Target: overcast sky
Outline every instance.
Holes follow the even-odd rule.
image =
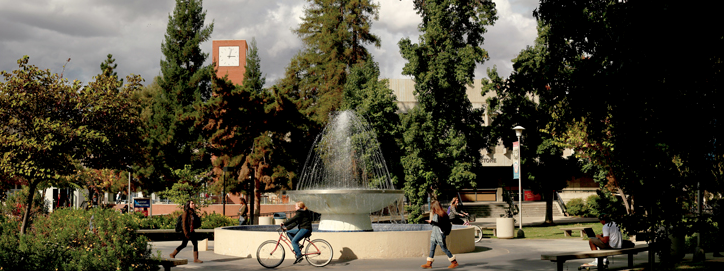
[[[79,79],[85,84],[100,72],[100,65],[109,53],[116,59],[118,76],[124,77],[129,74],[139,74],[149,83],[160,73],[161,47],[169,17],[175,5],[175,0],[0,0],[0,70],[10,71],[18,68],[16,61],[24,55],[29,55],[31,64],[56,73],[62,72],[65,63],[64,78]],[[249,42],[256,37],[263,72],[267,79],[267,85],[271,85],[283,76],[285,69],[293,55],[301,48],[301,40],[290,30],[298,27],[306,2],[302,0],[207,0],[203,2],[206,12],[206,25],[215,22],[211,40],[232,39],[244,39]],[[490,60],[476,69],[476,79],[486,78],[486,68],[496,65],[500,74],[507,77],[512,69],[512,59],[525,47],[533,44],[536,34],[536,24],[531,12],[538,6],[538,0],[493,0],[497,5],[499,19],[494,26],[488,29],[483,47],[490,53]],[[414,10],[411,0],[379,0],[380,8],[379,20],[373,23],[372,32],[381,38],[381,48],[369,48],[380,66],[382,78],[409,78],[400,74],[406,62],[401,56],[397,44],[401,38],[408,37],[414,43],[419,42],[417,26],[421,20]],[[202,50],[210,54],[212,45],[210,41],[202,44]]]

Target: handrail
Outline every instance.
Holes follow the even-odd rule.
[[[562,211],[565,216],[568,216],[568,213],[565,204],[562,200],[558,191],[555,191],[555,195],[558,203]]]

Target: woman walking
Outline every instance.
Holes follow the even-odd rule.
[[[432,265],[436,246],[440,246],[441,250],[446,254],[451,264],[447,267],[450,269],[455,268],[459,265],[454,255],[447,249],[446,242],[446,236],[450,233],[452,225],[446,213],[442,208],[437,200],[433,200],[431,203],[431,219],[425,221],[432,225],[432,231],[430,239],[430,244],[431,242],[429,257],[427,257],[427,263],[420,267],[427,269],[432,267]]]
[[[245,199],[240,197],[241,205],[239,209],[239,225],[245,225],[245,224],[247,217],[247,204]]]
[[[287,230],[287,234],[292,243],[293,249],[296,256],[294,264],[298,263],[303,259],[299,245],[299,241],[306,236],[311,235],[312,231],[313,212],[308,210],[303,202],[300,201],[295,204],[296,212],[295,216],[285,221],[281,226],[292,230]],[[292,229],[297,225],[299,229]]]
[[[193,247],[193,254],[195,263],[202,263],[204,262],[198,259],[198,250],[197,237],[194,229],[200,228],[201,224],[201,219],[197,215],[195,211],[195,206],[194,201],[190,200],[184,205],[184,213],[180,216],[182,229],[182,241],[181,245],[176,248],[170,255],[171,258],[175,258],[175,257],[182,249],[186,247],[189,240],[191,240]]]

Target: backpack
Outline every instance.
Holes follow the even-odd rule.
[[[176,221],[175,230],[177,232],[181,232],[183,231],[182,224],[182,215],[179,215]]]
[[[635,245],[632,241],[626,240],[622,240],[622,248],[631,248],[635,247]]]

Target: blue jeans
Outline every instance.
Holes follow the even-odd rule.
[[[300,257],[302,254],[299,247],[299,241],[303,239],[303,238],[311,232],[307,229],[293,229],[287,231],[287,234],[292,243],[293,249],[297,257]]]
[[[430,249],[429,258],[434,258],[434,256],[436,245],[439,245],[441,249],[448,257],[448,258],[452,258],[453,256],[451,252],[447,249],[446,244],[446,238],[443,237],[441,242],[438,241],[437,238],[431,238],[431,245]]]

